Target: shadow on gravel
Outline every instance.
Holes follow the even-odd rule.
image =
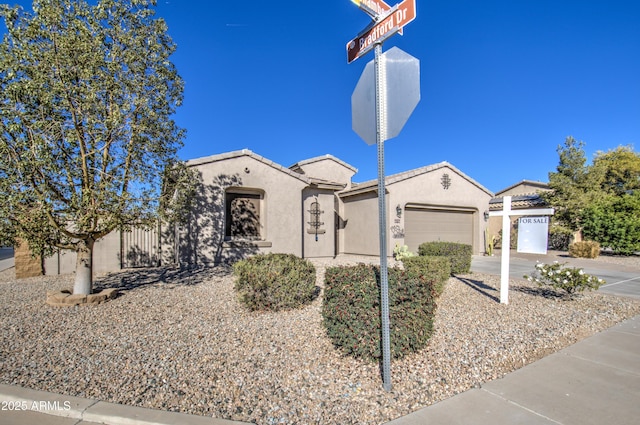
[[[229,275],[233,272],[230,266],[221,265],[213,267],[195,267],[189,268],[167,267],[133,269],[121,272],[113,273],[107,275],[96,279],[94,283],[94,292],[99,292],[104,289],[115,288],[121,291],[127,291],[151,285],[172,289],[178,286],[190,286],[197,285],[216,277],[224,277]]]
[[[494,288],[485,284],[484,282],[477,280],[462,277],[454,276],[457,279],[471,288],[475,290],[485,296],[497,302],[500,302],[499,298],[491,293],[497,293],[497,290]]]
[[[527,294],[529,295],[538,296],[549,299],[567,299],[568,297],[564,294],[553,290],[548,288],[538,287],[540,288],[524,286],[511,285],[510,290]]]

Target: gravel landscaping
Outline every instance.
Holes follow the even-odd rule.
[[[392,362],[392,392],[383,391],[379,365],[346,357],[333,347],[322,326],[321,308],[322,294],[310,305],[300,310],[271,313],[248,312],[235,298],[230,267],[189,270],[166,268],[127,271],[97,278],[96,289],[120,287],[121,296],[102,305],[78,307],[53,307],[45,304],[46,291],[72,288],[72,276],[46,276],[16,281],[12,269],[0,273],[0,383],[111,402],[265,424],[381,424],[489,381],[640,313],[640,301],[589,292],[571,301],[548,296],[524,279],[512,279],[508,306],[499,304],[499,277],[475,273],[451,278],[438,302],[434,334],[426,349]],[[378,261],[374,258],[344,256],[333,259],[313,260],[321,287],[325,265]]]

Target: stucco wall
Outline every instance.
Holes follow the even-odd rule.
[[[312,162],[302,163],[299,166],[305,175],[311,177],[344,184],[350,187],[352,178],[356,171],[341,164],[330,157],[316,160]]]
[[[303,218],[302,216],[303,227],[304,247],[303,256],[307,258],[320,257],[331,257],[335,255],[335,247],[336,243],[335,238],[335,222],[334,195],[332,191],[310,188],[306,188],[303,192]],[[309,223],[311,219],[310,209],[314,201],[317,201],[322,212],[319,217],[321,224],[316,238],[315,228]]]
[[[484,211],[488,211],[488,205],[491,198],[491,194],[458,173],[454,168],[442,167],[428,172],[412,172],[401,178],[391,176],[387,183],[386,205],[387,209],[387,252],[390,257],[396,244],[404,245],[404,210],[407,204],[445,208],[460,209],[473,212],[474,231],[473,238],[473,252],[477,254],[484,251],[484,230],[487,224],[484,220]],[[378,197],[375,189],[370,191],[354,195],[343,194],[342,198],[344,217],[347,221],[344,230],[344,253],[371,255],[379,255]],[[451,181],[447,190],[442,186],[442,177],[446,173]],[[396,212],[397,204],[402,208],[402,217],[397,217]],[[353,192],[358,192],[357,186]]]
[[[198,171],[201,181],[190,222],[180,228],[178,245],[181,264],[207,264],[231,261],[261,252],[272,252],[291,253],[302,257],[302,191],[306,184],[278,165],[263,161],[251,155],[242,155],[228,156],[215,156],[210,160],[204,159],[188,163],[191,167]],[[261,216],[260,240],[243,242],[236,240],[225,240],[225,191],[231,188],[238,188],[263,193]]]
[[[94,245],[93,258],[93,275],[108,273],[121,269],[120,250],[120,231],[115,231],[98,240]],[[74,273],[76,268],[76,256],[75,252],[68,250],[60,250],[52,256],[45,258],[44,262],[45,274],[49,275],[66,274]]]
[[[419,175],[398,182],[388,186],[388,200],[389,208],[393,214],[388,221],[390,227],[395,225],[404,231],[404,221],[406,216],[403,209],[409,204],[428,206],[434,206],[445,209],[460,209],[473,212],[474,233],[473,238],[473,253],[477,254],[484,251],[484,230],[487,224],[484,220],[484,212],[487,211],[491,195],[466,179],[451,168],[444,167],[437,170]],[[390,250],[397,244],[404,245],[404,238],[397,238],[389,237]],[[446,173],[450,180],[450,186],[446,190],[442,184],[442,177]],[[403,213],[401,218],[397,219],[395,211],[397,205],[401,206]],[[390,234],[395,233],[390,229]]]
[[[14,249],[14,258],[15,274],[17,279],[33,277],[38,276],[43,274],[43,261],[41,256],[33,256],[28,243],[26,240],[18,240]]]
[[[344,224],[344,247],[343,252],[347,254],[374,255],[380,255],[379,242],[379,223],[378,200],[377,193],[373,191],[342,198],[343,204],[343,219],[347,221]]]

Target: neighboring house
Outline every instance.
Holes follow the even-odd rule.
[[[285,167],[246,149],[187,161],[187,166],[196,171],[199,187],[188,222],[178,226],[164,226],[158,229],[111,234],[96,244],[93,269],[98,273],[133,266],[152,266],[160,264],[201,265],[230,262],[258,253],[276,252],[294,254],[304,258],[333,257],[339,254],[379,255],[379,236],[377,180],[358,184],[351,181],[358,169],[331,155],[316,157]],[[387,203],[387,251],[390,256],[395,245],[407,245],[415,253],[420,243],[428,241],[447,241],[472,245],[474,254],[484,253],[484,235],[492,193],[449,163],[443,162],[386,177]],[[61,254],[45,260],[46,274],[69,273],[75,270],[74,253]]]
[[[547,204],[540,195],[541,192],[547,192],[551,190],[548,184],[540,182],[528,180],[522,180],[522,181],[506,188],[496,193],[489,203],[489,207],[490,211],[502,211],[503,207],[503,196],[512,196],[511,208],[514,210],[533,209],[547,208]],[[489,237],[500,235],[502,228],[502,218],[499,216],[492,216],[489,220]],[[519,219],[516,215],[511,218],[512,225]]]

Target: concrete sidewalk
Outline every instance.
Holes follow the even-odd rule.
[[[516,424],[539,425],[603,425],[636,425],[640,416],[640,315],[590,337],[514,372],[501,379],[495,380],[446,400],[390,422],[386,425],[512,425]],[[127,406],[31,390],[9,385],[0,385],[0,400],[3,404],[13,402],[30,408],[35,407],[39,411],[0,411],[0,422],[4,425],[88,425],[95,423],[114,425],[152,424],[217,425],[242,425],[240,422]]]
[[[556,260],[569,266],[582,268],[587,273],[592,274],[607,281],[599,290],[601,292],[624,297],[640,299],[640,268],[620,265],[597,260],[574,258],[566,256],[562,257],[552,254],[543,255],[537,254],[524,254],[512,252],[510,257],[509,274],[511,279],[522,279],[525,274],[530,274],[534,271],[536,262],[551,263]],[[493,257],[474,255],[472,259],[471,271],[496,275],[501,275],[501,259],[499,255]]]
[[[478,389],[473,389],[388,423],[387,425],[486,425],[512,425],[517,424],[538,425],[603,425],[636,425],[640,417],[640,315],[597,334],[514,372],[501,379],[488,382]]]

